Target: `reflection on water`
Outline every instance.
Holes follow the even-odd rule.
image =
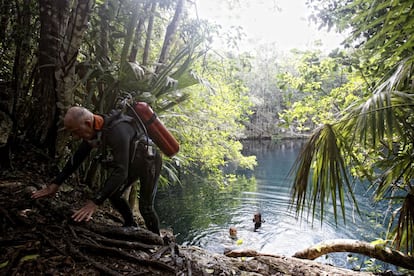
[[[333,216],[333,207],[328,210],[322,224],[316,217],[313,225],[305,220],[296,220],[294,211],[289,209],[290,195],[292,180],[289,173],[300,149],[300,142],[285,142],[281,144],[275,144],[269,141],[263,142],[246,143],[244,153],[248,155],[256,155],[258,164],[253,172],[237,171],[239,178],[224,188],[220,189],[201,180],[191,179],[184,180],[182,187],[172,187],[160,191],[157,196],[156,207],[163,227],[172,228],[177,237],[178,243],[185,245],[195,245],[217,253],[223,253],[226,249],[243,248],[256,250],[263,253],[292,255],[297,251],[315,244],[324,240],[341,238],[358,239],[368,241],[379,238],[384,229],[379,220],[381,211],[379,206],[371,206],[367,200],[366,187],[362,184],[358,184],[358,195],[361,209],[364,215],[363,222],[359,216],[354,215],[352,219],[348,219],[346,225],[340,219],[336,225]],[[347,253],[336,253],[318,260],[339,266],[353,268],[345,262]],[[254,231],[253,214],[260,211],[265,221],[259,231]],[[231,239],[228,231],[231,226],[235,226],[238,231],[237,239]],[[349,205],[346,210],[348,214],[353,214],[354,210]]]

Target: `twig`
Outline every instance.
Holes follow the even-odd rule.
[[[53,242],[43,233],[40,233],[40,234],[43,238],[45,240],[49,243],[50,247],[51,246],[62,255],[64,256],[68,254],[67,253],[61,249]]]
[[[166,251],[170,249],[170,247],[168,246],[164,246],[162,247],[158,250],[158,251],[151,255],[151,259],[160,259],[160,258]]]
[[[68,226],[73,236],[77,239],[78,239],[78,237],[76,233],[71,225]]]
[[[2,213],[7,220],[13,225],[15,225],[16,224],[14,220],[11,218],[7,210],[0,206],[0,213]]]

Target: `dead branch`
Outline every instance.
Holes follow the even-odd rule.
[[[387,247],[376,245],[361,241],[345,239],[337,239],[335,240],[329,240],[325,241],[303,250],[295,253],[293,257],[304,259],[308,259],[313,260],[323,255],[334,252],[351,252],[365,255],[397,266],[409,269],[414,269],[414,257],[408,256],[401,252]]]
[[[158,251],[151,255],[151,259],[160,259],[162,255],[163,255],[171,248],[168,246],[165,246],[161,247]]]
[[[43,240],[47,241],[50,246],[51,246],[58,252],[62,255],[64,256],[67,255],[65,251],[64,253],[64,250],[60,249],[51,239],[44,234],[42,232],[41,236],[45,239]]]
[[[11,218],[7,210],[4,208],[0,206],[0,214],[1,214],[9,221],[11,225],[15,225],[16,224],[14,220]]]

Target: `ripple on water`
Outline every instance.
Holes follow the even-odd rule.
[[[299,149],[292,147],[269,149],[257,152],[258,166],[254,173],[255,177],[254,190],[250,185],[248,190],[243,191],[243,186],[238,187],[238,182],[233,182],[235,192],[227,190],[208,194],[209,189],[200,189],[201,184],[195,183],[187,193],[182,192],[176,193],[174,198],[169,194],[162,199],[158,208],[164,210],[163,222],[182,232],[181,240],[183,245],[195,245],[216,253],[222,253],[227,249],[252,249],[263,253],[291,255],[298,251],[325,240],[343,238],[368,240],[361,233],[368,233],[373,236],[378,235],[375,231],[382,231],[381,227],[374,230],[368,222],[355,215],[353,220],[348,218],[346,226],[339,217],[338,223],[334,222],[333,207],[326,208],[323,224],[317,217],[313,222],[305,220],[297,220],[294,210],[290,210],[290,198],[292,181],[286,178]],[[378,208],[370,205],[366,193],[366,187],[359,185],[357,193],[362,213],[379,212]],[[338,253],[327,259],[323,257],[320,261],[345,266],[346,253]],[[265,221],[259,231],[254,232],[253,216],[256,211],[262,212],[262,217]],[[230,226],[236,227],[238,231],[237,239],[231,239],[228,231]],[[347,213],[356,213],[348,203],[346,209]],[[172,212],[174,207],[178,210]]]

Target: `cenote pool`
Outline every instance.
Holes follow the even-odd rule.
[[[345,225],[341,218],[335,224],[332,207],[328,209],[323,223],[318,219],[314,220],[313,224],[309,221],[296,219],[294,210],[289,209],[290,195],[292,180],[289,173],[302,145],[301,141],[292,141],[276,143],[269,141],[255,141],[244,144],[244,153],[248,155],[256,155],[258,164],[254,171],[234,171],[237,176],[223,184],[221,188],[201,177],[191,177],[191,179],[183,179],[182,185],[160,189],[157,195],[156,208],[159,215],[162,228],[172,228],[179,244],[186,245],[194,245],[216,253],[222,253],[228,248],[233,249],[251,249],[264,253],[292,255],[297,251],[324,240],[342,238],[355,239],[370,241],[380,237],[385,230],[384,217],[385,206],[371,204],[367,185],[361,184],[356,185],[358,202],[362,213],[362,218],[358,215],[351,205],[347,206],[346,210],[349,215]],[[317,260],[341,267],[352,268],[362,265],[370,259],[355,255],[356,259],[352,258],[346,253],[332,253]],[[259,231],[254,232],[253,214],[260,211],[265,221]],[[231,239],[228,231],[231,226],[236,227],[238,231],[237,240]],[[375,264],[381,265],[383,269],[394,269],[394,267],[376,261]]]

